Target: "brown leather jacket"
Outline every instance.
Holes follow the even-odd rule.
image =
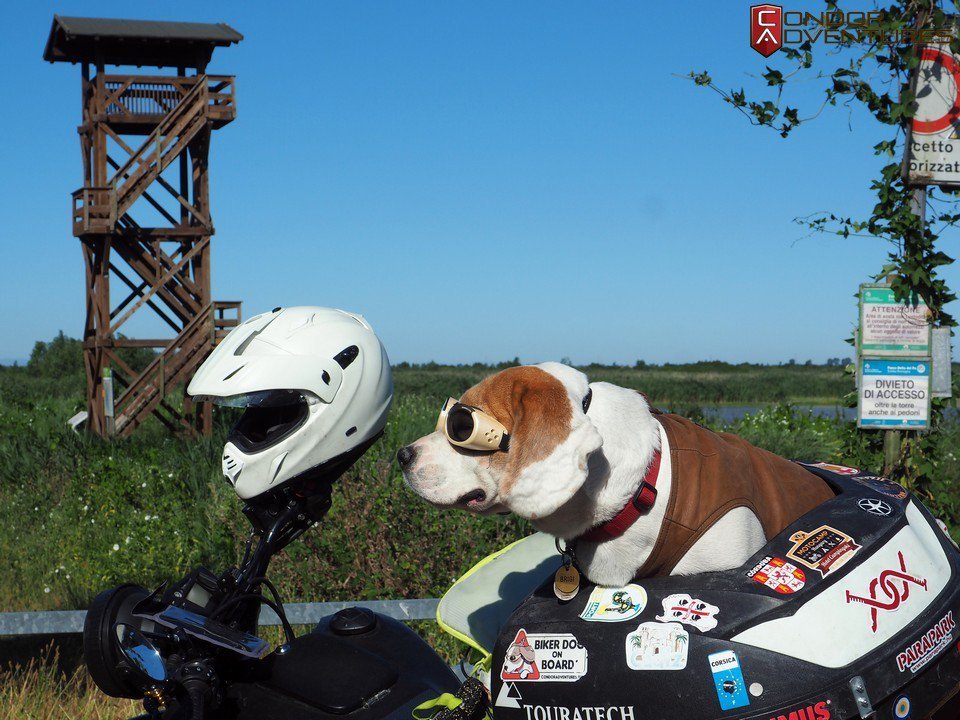
[[[669,574],[679,560],[718,519],[735,507],[747,507],[758,517],[768,541],[799,517],[835,495],[825,482],[799,465],[752,445],[735,435],[710,431],[683,417],[652,411],[666,432],[670,450],[672,485],[664,522],[651,555],[638,572],[638,578]]]

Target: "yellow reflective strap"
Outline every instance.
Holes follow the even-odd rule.
[[[475,663],[474,668],[474,673],[481,670],[484,671],[489,672],[492,664],[492,655],[487,654],[481,659]]]
[[[463,700],[450,693],[443,693],[438,697],[424,702],[413,709],[412,714],[416,720],[427,720],[432,717],[438,712],[444,709],[454,710],[462,704]]]

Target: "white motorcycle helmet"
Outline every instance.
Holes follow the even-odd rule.
[[[188,393],[198,399],[246,409],[233,429],[223,450],[222,472],[242,499],[253,498],[291,481],[321,478],[335,479],[363,454],[382,432],[394,392],[388,354],[364,317],[334,308],[308,307],[279,308],[249,319],[230,332],[201,365],[188,386]]]

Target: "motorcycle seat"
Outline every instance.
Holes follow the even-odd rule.
[[[558,568],[560,560],[553,537],[542,533],[534,533],[484,558],[454,583],[441,599],[437,611],[437,622],[443,630],[481,652],[485,657],[491,654],[502,626],[523,600]]]

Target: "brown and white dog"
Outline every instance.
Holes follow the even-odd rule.
[[[440,430],[428,435],[397,452],[406,482],[417,494],[438,507],[458,507],[482,514],[511,512],[528,519],[541,531],[575,543],[579,568],[595,583],[608,586],[624,585],[639,575],[687,574],[738,567],[785,526],[833,494],[823,481],[796,465],[730,435],[714,433],[675,416],[656,414],[641,393],[604,382],[588,383],[586,375],[559,362],[510,368],[487,378],[465,392],[460,402],[478,408],[499,421],[510,435],[507,451],[482,452],[455,447]],[[644,479],[656,485],[655,501],[614,534],[597,538],[597,532],[620,520],[638,495]]]

